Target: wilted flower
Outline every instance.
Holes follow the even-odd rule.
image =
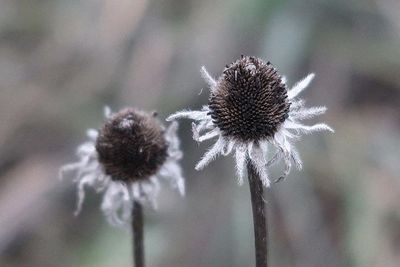
[[[178,161],[182,158],[182,153],[179,148],[179,140],[176,134],[178,123],[173,123],[165,130],[154,115],[130,108],[124,109],[117,113],[112,114],[109,108],[105,108],[105,115],[106,121],[100,130],[88,129],[87,134],[89,141],[79,146],[77,153],[80,161],[63,166],[60,171],[61,177],[67,172],[72,172],[76,175],[74,181],[78,185],[78,202],[76,214],[80,212],[85,196],[85,186],[89,186],[100,192],[104,192],[101,208],[111,224],[119,226],[125,225],[130,220],[133,201],[150,202],[154,205],[159,188],[159,177],[167,178],[172,186],[177,188],[182,195],[184,194],[184,181]]]
[[[293,161],[299,170],[303,166],[298,153],[292,142],[300,137],[300,133],[310,133],[325,130],[333,131],[328,125],[321,123],[310,126],[304,125],[299,121],[322,114],[326,111],[326,107],[319,107],[305,108],[303,100],[296,98],[298,94],[304,90],[314,78],[314,74],[310,74],[288,90],[285,80],[270,63],[254,57],[242,56],[239,60],[227,65],[222,75],[215,81],[203,66],[201,70],[202,75],[210,87],[211,92],[208,105],[203,107],[201,111],[182,110],[168,117],[168,121],[180,118],[187,118],[197,121],[192,123],[193,139],[200,142],[216,137],[217,141],[205,154],[201,160],[196,166],[197,171],[208,165],[218,154],[229,155],[234,149],[238,176],[240,185],[242,183],[246,164],[248,160],[253,164],[265,186],[270,186],[270,181],[267,171],[268,167],[276,163],[279,159],[283,159],[285,166],[282,176],[275,181],[278,181],[286,177],[290,171]],[[276,150],[271,158],[267,159],[269,149],[271,145]]]

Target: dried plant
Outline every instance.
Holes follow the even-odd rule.
[[[267,241],[266,217],[263,199],[263,185],[268,188],[272,182],[267,169],[282,158],[285,166],[283,173],[275,182],[282,180],[289,174],[293,161],[298,169],[302,169],[302,162],[293,142],[299,139],[301,134],[327,130],[333,132],[329,126],[323,123],[319,123],[311,126],[304,125],[300,121],[322,114],[326,111],[326,107],[319,107],[305,108],[303,100],[296,97],[307,87],[314,77],[314,74],[310,74],[290,89],[288,89],[285,80],[270,63],[254,57],[242,56],[239,60],[227,65],[222,75],[215,81],[203,66],[201,70],[202,75],[210,87],[209,103],[199,111],[184,110],[167,117],[169,121],[181,118],[186,118],[194,120],[192,124],[193,137],[198,143],[214,138],[218,138],[216,142],[196,166],[196,170],[201,170],[219,155],[227,155],[235,151],[236,166],[239,184],[243,183],[246,166],[251,190],[256,242],[256,258],[257,266],[267,266]],[[272,157],[268,158],[271,147],[274,152]]]
[[[126,108],[113,115],[109,108],[105,108],[105,116],[106,120],[100,130],[89,129],[87,133],[89,141],[79,146],[77,154],[79,158],[78,162],[67,164],[60,169],[61,178],[67,173],[73,173],[78,189],[78,202],[76,214],[81,210],[85,195],[85,186],[91,187],[98,191],[104,193],[101,208],[110,224],[117,226],[126,226],[131,222],[135,247],[134,255],[136,266],[144,266],[143,237],[143,223],[142,204],[149,202],[156,207],[156,199],[160,185],[159,181],[160,177],[167,179],[173,187],[178,189],[180,193],[184,195],[184,181],[178,161],[182,158],[182,153],[179,148],[179,140],[176,134],[178,125],[175,121],[165,130],[161,124],[155,117],[155,113],[150,114],[131,108]]]

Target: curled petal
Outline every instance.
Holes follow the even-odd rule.
[[[297,150],[294,146],[292,146],[291,151],[291,156],[295,164],[297,169],[300,170],[302,169],[302,161],[299,154]]]
[[[168,161],[161,169],[159,174],[169,180],[170,183],[173,188],[178,188],[179,191],[182,196],[186,195],[185,194],[185,186],[184,179],[182,175],[182,171],[180,165],[173,161]]]
[[[279,178],[274,181],[276,183],[280,182],[280,181],[284,180],[289,173],[291,169],[291,162],[289,158],[285,156],[284,155],[284,159],[285,167],[283,175],[279,177]]]
[[[107,219],[110,224],[118,227],[122,227],[126,225],[129,221],[130,217],[130,212],[132,203],[130,195],[128,189],[124,185],[117,183],[111,183],[107,188],[104,194],[102,203],[101,208]]]
[[[260,178],[262,182],[265,187],[269,187],[270,185],[270,181],[268,175],[266,163],[265,158],[265,156],[261,148],[257,145],[251,143],[251,144],[248,145],[249,157],[255,168],[257,172],[260,176]]]
[[[174,158],[172,159],[178,160],[182,158],[182,153],[180,149],[180,141],[177,135],[178,125],[177,121],[173,121],[166,130],[165,137],[168,143],[168,153],[169,157]]]

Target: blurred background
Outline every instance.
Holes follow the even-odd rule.
[[[327,122],[336,130],[335,134],[323,133],[305,137],[297,144],[305,165],[303,172],[293,171],[284,182],[273,187],[265,194],[269,212],[271,266],[362,266],[399,267],[400,261],[400,2],[396,0],[241,0],[225,1],[168,0],[160,1],[132,0],[0,0],[0,266],[131,266],[131,249],[129,231],[108,226],[99,208],[102,196],[89,189],[83,210],[77,218],[72,215],[76,204],[76,192],[71,180],[57,180],[59,166],[76,160],[76,147],[86,140],[86,128],[98,128],[103,121],[102,108],[107,104],[114,110],[129,106],[158,111],[161,120],[177,109],[201,107],[208,100],[208,90],[198,71],[203,64],[215,77],[219,76],[225,65],[239,58],[241,54],[257,56],[270,61],[286,76],[290,86],[310,72],[318,74],[311,86],[303,95],[309,105],[326,105],[329,111],[316,120]],[[187,182],[187,195],[184,199],[168,187],[161,191],[158,211],[146,207],[146,257],[148,266],[168,267],[193,266],[254,266],[252,221],[248,184],[237,186],[233,159],[229,157],[218,159],[202,172],[194,172],[194,166],[211,143],[198,146],[191,138],[190,121],[182,121],[179,133],[185,154],[182,164]],[[278,175],[278,168],[272,170],[272,175]]]

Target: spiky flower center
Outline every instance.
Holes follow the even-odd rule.
[[[96,148],[99,157],[99,161],[103,166],[106,174],[111,176],[113,180],[125,182],[132,182],[146,179],[155,174],[166,160],[167,156],[167,143],[164,136],[164,131],[159,122],[154,116],[131,108],[127,108],[117,113],[107,120],[99,132],[96,144]]]
[[[290,104],[287,98],[287,92],[286,87],[276,69],[268,62],[266,63],[260,59],[252,57],[242,56],[242,58],[227,66],[222,75],[218,80],[214,91],[211,95],[209,100],[210,114],[214,122],[219,128],[224,136],[233,138],[243,142],[256,141],[267,138],[272,137],[288,116]]]

